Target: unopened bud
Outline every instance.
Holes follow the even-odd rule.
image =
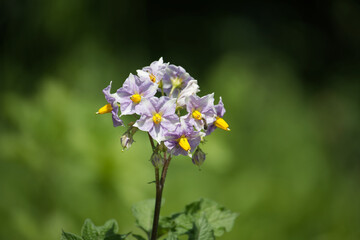
[[[197,148],[193,154],[192,159],[192,161],[195,165],[200,166],[202,165],[206,158],[206,154],[202,151],[200,147],[197,147]]]
[[[164,162],[164,160],[160,153],[154,152],[151,157],[151,161],[154,167],[158,168],[163,166]]]
[[[133,135],[128,131],[126,132],[121,136],[120,140],[123,150],[123,151],[129,149],[134,141],[133,139]]]

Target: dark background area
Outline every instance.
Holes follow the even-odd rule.
[[[359,239],[360,211],[360,161],[360,4],[354,0],[310,1],[219,1],[212,3],[205,1],[102,1],[39,0],[31,1],[0,1],[0,100],[3,106],[0,116],[0,239],[58,239],[61,229],[77,232],[86,216],[99,225],[109,218],[116,218],[124,232],[133,227],[130,206],[137,201],[154,197],[153,189],[146,184],[152,177],[152,168],[147,160],[150,152],[141,152],[147,144],[145,135],[139,135],[135,146],[122,154],[118,139],[125,129],[113,129],[108,117],[94,117],[93,113],[105,103],[101,90],[112,80],[115,88],[120,87],[128,74],[162,57],[167,62],[183,66],[199,83],[202,95],[215,91],[216,100],[221,95],[227,108],[227,119],[232,130],[229,134],[217,131],[209,139],[207,160],[200,172],[184,157],[171,167],[165,193],[166,202],[164,213],[180,210],[185,204],[199,197],[209,197],[240,213],[233,231],[225,235],[222,239]],[[134,171],[145,177],[134,181]]]

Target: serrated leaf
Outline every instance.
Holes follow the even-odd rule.
[[[198,201],[190,204],[186,206],[185,212],[193,216],[198,219],[204,214],[209,224],[212,228],[214,232],[214,235],[218,237],[224,234],[225,231],[230,231],[233,226],[235,220],[238,215],[237,213],[234,213],[215,202],[207,199],[201,199]]]
[[[174,219],[175,225],[176,233],[180,235],[185,234],[191,230],[193,229],[194,223],[194,219],[192,216],[185,214],[178,214],[176,218]]]
[[[134,204],[132,208],[132,212],[136,220],[137,225],[148,234],[149,234],[152,228],[153,218],[154,212],[155,200],[153,199],[149,199],[151,200],[147,200]]]
[[[119,235],[115,233],[119,232],[118,231],[118,225],[116,221],[117,220],[111,219],[107,221],[103,226],[97,227],[97,229],[101,238],[108,237],[115,235]]]
[[[141,236],[136,234],[132,234],[133,237],[138,240],[147,240],[145,238]]]
[[[214,233],[211,226],[208,222],[205,216],[205,214],[202,214],[202,216],[200,218],[196,219],[195,224],[193,231],[189,234],[189,240],[214,240],[215,238]]]
[[[99,233],[97,228],[94,224],[90,219],[86,219],[82,227],[81,231],[81,235],[84,240],[97,240],[99,236]]]
[[[83,240],[81,237],[71,233],[69,233],[62,231],[61,240]]]
[[[82,228],[81,233],[83,240],[122,240],[126,238],[130,233],[126,234],[117,234],[118,229],[118,225],[116,221],[113,219],[109,220],[102,226],[95,226],[93,222],[89,219],[86,219]]]
[[[116,234],[109,236],[105,237],[104,240],[122,240],[126,239],[126,238],[130,233],[128,234]]]

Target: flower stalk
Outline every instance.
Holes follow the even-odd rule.
[[[154,209],[153,225],[151,235],[151,240],[156,240],[157,238],[158,226],[160,214],[162,198],[162,195],[164,187],[166,177],[168,168],[171,160],[171,156],[170,154],[167,158],[166,154],[166,150],[164,153],[164,164],[162,170],[161,177],[160,179],[159,171],[159,167],[155,165],[155,176],[156,190],[155,211]],[[149,136],[150,142],[152,146],[154,146],[153,140],[149,134]],[[158,149],[153,147],[153,151],[158,151],[156,150]]]

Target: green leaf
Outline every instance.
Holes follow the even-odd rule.
[[[153,199],[149,199],[151,200],[147,200],[134,204],[132,208],[132,212],[136,220],[137,225],[149,235],[150,231],[151,231],[152,227],[154,212],[155,200]]]
[[[214,233],[211,226],[208,222],[205,216],[205,214],[202,214],[202,216],[200,218],[196,219],[195,225],[193,230],[189,235],[189,240],[214,240],[215,238]]]
[[[192,216],[185,214],[178,214],[174,220],[175,224],[176,233],[179,234],[179,235],[188,233],[189,231],[193,229],[194,223],[194,219]]]
[[[175,233],[170,231],[168,234],[167,238],[164,240],[178,240],[178,235]]]
[[[238,215],[237,213],[234,213],[215,202],[207,199],[201,199],[198,201],[190,204],[186,206],[185,212],[193,216],[198,219],[204,214],[209,224],[212,228],[214,232],[214,235],[218,237],[223,235],[225,231],[229,232],[232,228],[235,220]]]
[[[138,240],[147,240],[145,238],[141,236],[136,234],[132,234],[133,237]]]
[[[81,231],[81,235],[84,240],[92,240],[99,239],[99,233],[96,227],[93,222],[89,219],[86,219],[82,227]]]
[[[126,239],[126,238],[130,233],[126,234],[115,234],[104,238],[104,240],[121,240]]]
[[[106,240],[106,237],[110,237],[114,235],[119,235],[115,233],[117,233],[119,228],[118,229],[118,225],[116,221],[117,220],[111,219],[107,221],[103,226],[97,227],[99,234],[99,236],[105,238]]]
[[[71,233],[69,233],[62,231],[61,240],[83,240],[81,237]]]
[[[121,240],[126,238],[129,234],[117,234],[118,229],[118,225],[116,221],[112,219],[107,221],[103,226],[95,226],[93,222],[89,219],[86,219],[82,228],[81,233],[83,239],[86,240]]]

